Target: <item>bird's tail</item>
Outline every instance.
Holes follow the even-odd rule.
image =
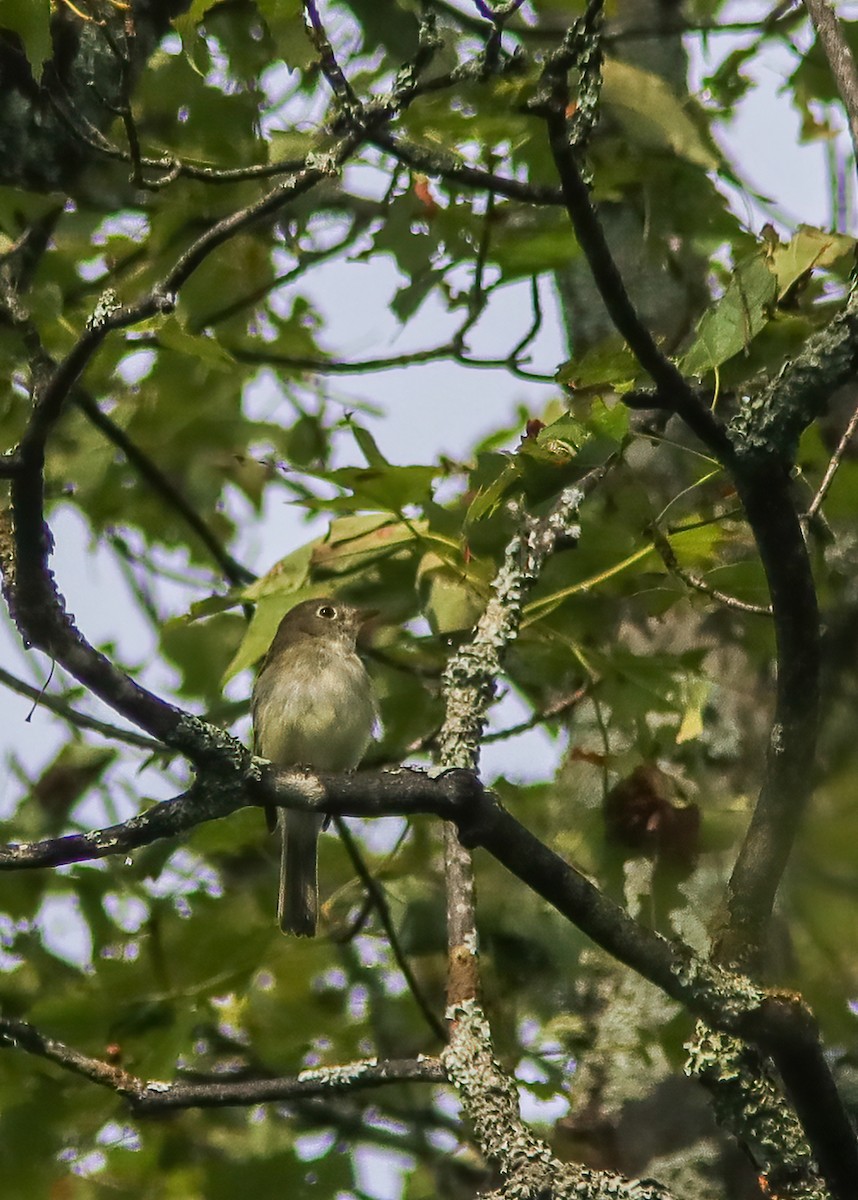
[[[310,937],[316,935],[319,903],[318,897],[317,846],[322,821],[316,814],[281,809],[279,820],[282,838],[281,861],[278,908],[278,920],[282,931],[287,934]]]

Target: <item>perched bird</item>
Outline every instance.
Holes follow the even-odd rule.
[[[360,627],[373,614],[334,599],[322,598],[301,602],[284,615],[254,685],[251,704],[254,733],[254,752],[282,767],[303,766],[323,771],[341,771],[356,768],[367,747],[378,715],[369,677],[355,647]],[[282,840],[278,917],[282,932],[303,936],[315,936],[318,914],[317,842],[324,819],[314,813],[280,808],[267,811],[270,827],[279,824]]]

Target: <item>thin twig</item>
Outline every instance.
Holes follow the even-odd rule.
[[[530,282],[530,293],[532,320],[530,327],[511,351],[508,360],[511,364],[519,362],[521,356],[527,348],[535,339],[539,333],[542,326],[543,316],[539,287],[539,279],[538,275],[532,275]]]
[[[368,868],[360,849],[344,819],[336,816],[334,824],[356,871],[378,915],[387,936],[391,950],[415,1001],[431,1030],[442,1042],[446,1042],[447,1035],[446,1028],[429,1003],[402,948],[384,892]]]
[[[75,709],[70,702],[62,697],[56,696],[25,682],[0,666],[0,683],[17,693],[34,701],[39,705],[55,713],[73,727],[98,733],[107,738],[138,748],[154,752],[164,752],[168,749],[163,743],[131,730],[125,729],[97,719]]]
[[[804,515],[804,520],[809,523],[815,517],[827,494],[858,424],[858,407],[856,407],[831,457],[822,480],[817,491]]]
[[[707,595],[721,604],[733,610],[749,614],[772,616],[772,605],[761,605],[743,601],[720,591],[709,584],[700,576],[679,564],[669,540],[657,526],[653,525],[650,532],[653,540],[653,544],[669,572],[675,575],[694,590]]]
[[[530,718],[515,725],[486,733],[481,740],[483,746],[521,735],[543,724],[566,714],[574,709],[589,695],[592,685],[588,683],[575,690],[572,694],[560,697],[545,708],[534,713]]]
[[[281,1102],[349,1092],[405,1082],[446,1083],[446,1074],[439,1060],[427,1057],[399,1060],[363,1060],[336,1066],[309,1069],[296,1076],[230,1079],[227,1075],[204,1081],[166,1083],[142,1080],[116,1065],[83,1053],[58,1040],[44,1035],[29,1023],[9,1018],[0,1018],[0,1048],[16,1048],[49,1061],[62,1069],[81,1076],[122,1096],[137,1114],[189,1108],[243,1106],[276,1101]]]
[[[556,374],[526,370],[508,356],[503,358],[473,357],[466,355],[451,341],[442,345],[408,353],[368,359],[350,361],[284,354],[245,347],[231,347],[230,352],[237,361],[275,366],[322,375],[329,374],[346,375],[372,373],[439,361],[450,360],[464,367],[483,370],[498,369],[507,371],[515,377],[529,382],[556,386]]]
[[[230,584],[240,587],[254,581],[256,576],[227,552],[220,541],[174,483],[132,438],[104,412],[90,394],[79,388],[72,393],[72,401],[84,414],[89,422],[120,450],[128,462],[145,482],[178,514],[188,527],[199,539]]]

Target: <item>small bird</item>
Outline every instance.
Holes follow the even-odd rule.
[[[374,614],[328,597],[301,602],[284,615],[253,687],[251,706],[254,732],[254,752],[281,767],[301,766],[330,771],[350,770],[358,765],[370,741],[377,714],[370,678],[355,648],[360,627]],[[280,808],[266,810],[270,829],[279,824],[282,843],[278,909],[278,919],[282,932],[311,937],[316,934],[318,913],[317,842],[324,819],[314,813]]]

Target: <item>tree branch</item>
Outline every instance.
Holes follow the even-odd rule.
[[[829,65],[846,112],[855,162],[858,167],[858,71],[850,49],[844,37],[841,25],[833,6],[826,0],[804,0],[804,5],[815,28],[819,41]]]
[[[585,65],[590,72],[600,69],[600,60],[592,48],[600,30],[601,0],[591,0],[587,16],[568,33],[561,48],[550,56],[543,71],[541,91],[530,106],[545,117],[551,151],[560,180],[565,205],[579,244],[589,264],[597,289],[616,328],[626,341],[639,364],[653,379],[661,403],[682,417],[695,434],[725,462],[732,456],[732,447],[724,429],[672,362],[659,348],[634,307],[612,254],[579,167],[574,147],[570,141],[571,120],[567,115],[570,109],[568,73],[571,66]]]
[[[72,401],[84,414],[93,426],[118,448],[138,474],[181,518],[203,545],[230,584],[235,587],[241,587],[256,580],[253,573],[232,557],[184,495],[149,456],[100,408],[95,399],[80,387],[73,391]]]
[[[481,1009],[475,1001],[466,1001],[456,1006],[450,1044],[441,1055],[445,1070],[460,1094],[465,1112],[473,1126],[482,1151],[499,1169],[504,1181],[502,1196],[550,1197],[554,1200],[670,1200],[671,1193],[655,1181],[630,1180],[609,1171],[593,1170],[571,1162],[560,1162],[546,1143],[534,1136],[521,1119],[517,1092],[513,1082],[495,1058],[489,1026]]]
[[[95,732],[109,739],[152,752],[164,752],[167,748],[163,743],[135,732],[97,719],[77,710],[67,700],[27,683],[0,666],[0,682],[11,690],[34,701],[34,703],[55,713],[70,725],[76,728]]]
[[[60,1041],[46,1036],[26,1022],[0,1017],[0,1047],[21,1049],[115,1092],[125,1099],[134,1113],[146,1116],[178,1109],[242,1106],[343,1094],[405,1082],[446,1083],[446,1073],[438,1058],[424,1058],[396,1060],[362,1060],[338,1066],[316,1068],[303,1071],[296,1076],[255,1078],[220,1076],[209,1081],[177,1082],[145,1081],[115,1065],[82,1053]]]
[[[334,824],[365,890],[386,934],[393,956],[420,1011],[433,1034],[443,1043],[447,1040],[446,1028],[429,1003],[404,952],[392,920],[389,906],[383,889],[369,871],[349,828],[342,818],[334,817]]]

